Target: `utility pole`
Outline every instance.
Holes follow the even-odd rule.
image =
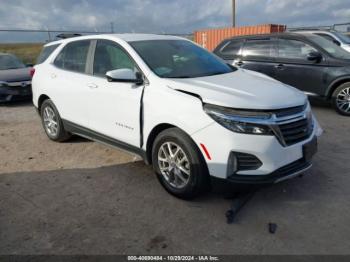
[[[114,22],[112,22],[110,23],[111,27],[111,33],[114,33]]]
[[[232,0],[232,26],[235,27],[236,25],[236,0]]]

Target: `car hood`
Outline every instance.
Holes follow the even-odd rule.
[[[342,48],[348,52],[350,52],[350,45],[342,45]]]
[[[30,68],[26,67],[27,68],[12,69],[4,70],[0,70],[0,81],[7,82],[15,82],[26,81],[31,80],[30,72]]]
[[[171,79],[169,87],[176,90],[198,95],[202,98],[203,102],[222,106],[240,109],[259,109],[264,110],[279,109],[298,106],[302,105],[306,103],[307,97],[300,91],[290,86],[284,84],[265,75],[248,70],[240,69],[234,72],[226,74],[204,77],[188,79]]]

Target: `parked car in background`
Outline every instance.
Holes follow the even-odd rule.
[[[31,85],[31,81],[32,75],[31,76],[32,67],[24,65],[24,63],[18,59],[15,55],[7,53],[0,53],[0,102],[7,102],[13,100],[23,99],[30,98],[32,94]]]
[[[300,31],[294,31],[292,32],[299,33],[309,33],[317,35],[323,37],[328,40],[339,46],[345,50],[345,51],[350,52],[350,36],[343,34],[343,33],[331,30],[307,30],[302,30]]]
[[[331,101],[335,109],[341,114],[350,116],[350,54],[338,46],[323,37],[310,33],[287,33],[249,36],[245,36],[228,39],[222,42],[214,51],[214,53],[233,65],[265,74],[287,84],[295,87],[303,91],[308,95],[315,96]]]
[[[45,61],[35,67],[33,82],[33,103],[40,113],[44,130],[52,141],[64,141],[74,134],[127,150],[141,156],[147,163],[152,164],[160,182],[168,192],[182,198],[191,198],[208,189],[211,181],[238,184],[267,184],[280,182],[300,175],[311,167],[311,160],[317,149],[317,137],[320,133],[320,128],[312,112],[306,96],[295,88],[280,83],[262,74],[229,66],[216,56],[186,39],[171,36],[157,35],[126,34],[122,35],[104,35],[77,37],[50,43],[47,47],[54,45],[58,46]]]

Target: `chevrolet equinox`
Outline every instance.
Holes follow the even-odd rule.
[[[151,164],[160,182],[167,191],[178,197],[188,199],[196,196],[209,188],[212,181],[237,184],[271,184],[299,176],[311,167],[311,159],[317,149],[317,138],[322,131],[312,112],[306,96],[301,92],[262,74],[228,65],[219,58],[188,40],[171,36],[132,34],[85,36],[62,40],[47,44],[44,48],[49,50],[44,61],[35,67],[33,82],[33,101],[40,114],[45,132],[51,140],[60,142],[69,139],[72,133],[126,150],[142,157],[147,164]]]

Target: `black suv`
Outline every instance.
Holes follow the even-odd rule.
[[[310,33],[281,33],[279,34],[257,35],[231,38],[223,41],[214,51],[214,53],[233,65],[247,69],[260,72],[299,89],[311,96],[317,96],[332,101],[335,108],[340,114],[350,116],[350,54],[335,44],[324,38]]]

